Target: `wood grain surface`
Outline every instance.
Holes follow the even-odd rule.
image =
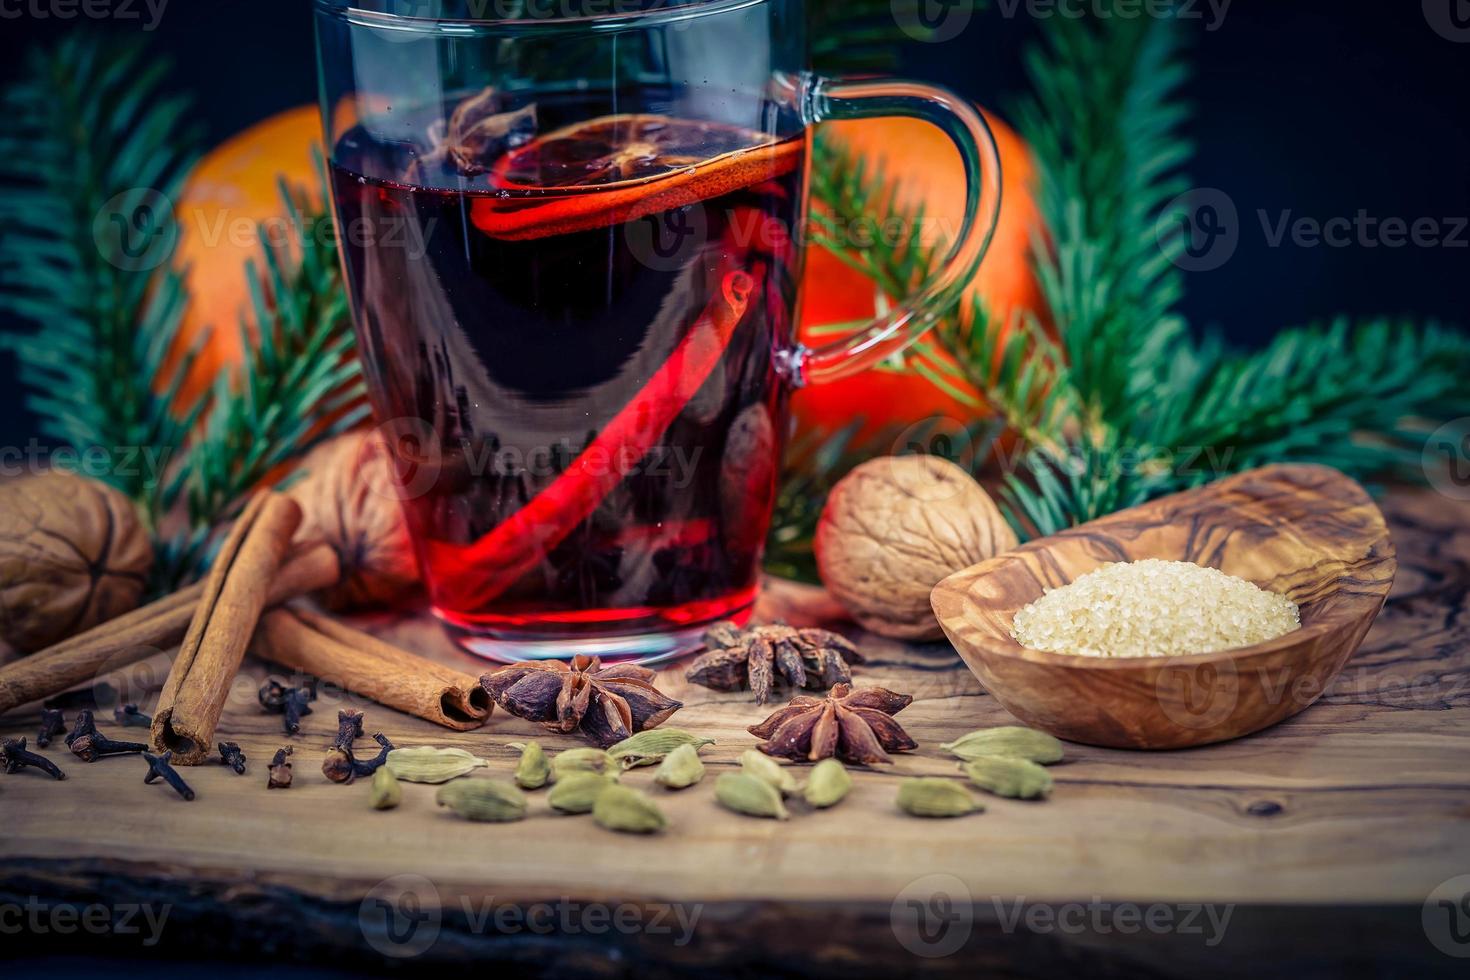
[[[1337,471],[1324,466],[1278,465],[1258,469],[1116,513],[979,563],[940,582],[931,596],[938,620],[959,653],[990,693],[1021,720],[1066,739],[1104,746],[1151,749],[1181,748],[1238,738],[1274,724],[1306,708],[1325,692],[1366,634],[1387,597],[1396,569],[1394,548],[1380,510],[1361,486]],[[1046,652],[1023,647],[1011,634],[1017,612],[1043,595],[1109,563],[1150,558],[1189,562],[1216,568],[1294,601],[1300,608],[1301,628],[1276,639],[1232,650],[1171,657],[1105,658]]]
[[[713,736],[705,783],[676,795],[653,787],[648,769],[627,778],[653,791],[673,822],[667,834],[648,838],[611,835],[586,818],[553,816],[536,793],[528,820],[508,825],[470,825],[433,806],[433,787],[408,786],[398,811],[370,812],[367,785],[333,786],[318,771],[340,705],[362,705],[326,691],[298,737],[289,740],[253,696],[267,668],[248,658],[217,733],[244,746],[251,767],[244,777],[214,764],[185,771],[199,798],[187,804],[162,785],[143,786],[144,764],[134,757],[82,764],[56,742],[48,751],[70,777],[59,784],[31,773],[0,777],[0,912],[10,903],[152,903],[171,911],[157,948],[141,949],[142,936],[34,934],[35,948],[125,947],[147,953],[368,966],[412,952],[419,964],[445,960],[603,976],[664,975],[687,966],[718,967],[725,973],[867,975],[914,969],[954,975],[1032,976],[1062,970],[1134,976],[1291,972],[1294,977],[1392,971],[1451,976],[1462,964],[1436,947],[1425,901],[1438,886],[1470,871],[1470,507],[1427,491],[1398,491],[1385,503],[1401,563],[1390,602],[1355,655],[1313,707],[1252,737],[1189,750],[1148,753],[1070,744],[1049,802],[989,801],[986,813],[947,822],[901,815],[892,804],[898,777],[954,773],[939,744],[973,728],[1016,722],[944,643],[912,646],[855,633],[821,592],[775,582],[763,594],[760,616],[842,626],[870,658],[854,679],[915,695],[898,718],[921,746],[886,772],[856,772],[853,794],[837,808],[780,822],[737,817],[714,804],[711,781],[755,741],[744,729],[765,714],[742,696],[688,686],[674,667],[659,682],[687,705],[669,723]],[[575,745],[497,711],[485,729],[459,734],[369,703],[366,724],[403,744],[459,745],[491,760],[494,775],[509,774],[516,756],[505,744],[535,734],[551,749]],[[425,619],[358,623],[461,670],[479,670]],[[435,935],[426,948],[388,944],[378,901],[410,893]],[[274,749],[295,743],[296,787],[267,792],[264,767]],[[161,684],[167,662],[161,655],[113,679],[136,692]],[[1115,916],[1129,903],[1146,910],[1159,903],[1174,925],[1142,928]],[[37,712],[27,707],[0,717],[0,736],[33,735]],[[1219,940],[1199,928],[1200,903],[1234,914]],[[540,908],[563,916],[544,929],[525,917]],[[698,916],[686,943],[669,915]],[[586,917],[597,908],[625,915],[621,926]]]

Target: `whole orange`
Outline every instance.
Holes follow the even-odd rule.
[[[288,240],[279,181],[307,190],[319,202],[321,183],[314,155],[323,140],[319,110],[313,105],[290,109],[254,125],[211,150],[193,170],[175,205],[180,234],[173,258],[174,267],[183,272],[190,299],[169,364],[176,364],[208,328],[210,334],[190,366],[176,405],[183,411],[211,386],[222,367],[238,363],[242,358],[241,316],[252,307],[246,277],[246,260],[254,259],[259,267],[263,241],[259,227],[263,222],[270,241]]]
[[[948,137],[936,127],[913,119],[887,118],[826,124],[822,133],[870,162],[881,165],[898,209],[910,212],[922,206],[927,241],[933,232],[955,234],[962,217],[966,186],[960,156]],[[913,350],[856,376],[799,390],[793,397],[793,409],[801,428],[834,430],[862,417],[858,438],[932,419],[950,419],[964,424],[988,413],[977,390],[961,381],[957,386],[964,398],[945,392],[916,370]],[[980,298],[991,315],[1005,324],[1014,310],[1040,310],[1041,296],[1029,263],[1029,246],[1040,220],[1034,197],[1035,165],[1026,146],[1012,129],[992,114],[984,113],[997,142],[1003,179],[1001,211],[990,247],[966,295],[965,310],[971,298]],[[874,316],[880,305],[900,298],[882,296],[876,284],[823,247],[808,248],[800,332],[801,341],[812,347],[835,339],[823,325],[850,323]]]

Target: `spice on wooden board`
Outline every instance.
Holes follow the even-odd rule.
[[[597,798],[603,790],[617,782],[617,775],[587,770],[569,771],[555,782],[547,796],[547,804],[559,812],[570,814],[590,813]]]
[[[643,731],[607,748],[607,759],[623,769],[659,764],[671,751],[685,745],[691,745],[697,750],[706,745],[714,744],[715,739],[698,736],[680,729],[664,728]]]
[[[115,690],[92,697],[90,690],[52,697],[79,684],[91,682],[101,673],[127,667],[178,645],[185,635],[206,587],[201,581],[14,662],[0,666],[0,713],[41,698],[52,698],[46,706],[60,708],[97,707],[97,702],[115,703]],[[336,555],[324,544],[294,552],[270,584],[269,604],[273,605],[307,593],[337,580],[339,572]],[[73,694],[83,698],[86,703],[73,703]]]
[[[799,761],[817,761],[831,756],[855,765],[872,765],[892,762],[889,752],[909,751],[917,747],[916,743],[891,716],[911,703],[912,697],[875,687],[852,691],[848,684],[838,684],[823,699],[801,695],[747,731],[764,740],[758,747],[767,754]]]
[[[238,775],[243,775],[246,771],[246,756],[236,742],[219,742],[218,749],[222,764],[230,768]]]
[[[819,762],[813,767],[803,791],[804,797],[809,805],[819,809],[834,806],[846,797],[852,786],[851,776],[837,759],[827,759]]]
[[[687,667],[686,680],[717,690],[740,690],[748,685],[757,704],[767,704],[776,672],[792,688],[829,688],[836,683],[851,683],[850,664],[862,663],[862,657],[854,645],[838,634],[818,628],[797,629],[779,623],[742,629],[727,621],[713,625],[703,636],[705,651]]]
[[[905,812],[913,816],[932,818],[943,818],[956,817],[983,811],[984,807],[956,780],[933,777],[905,778],[900,782],[896,798],[897,805]]]
[[[3,755],[4,771],[8,774],[20,773],[27,768],[34,768],[46,773],[56,780],[66,779],[64,772],[48,759],[27,750],[27,741],[23,738],[19,739],[8,739],[0,743],[0,755]]]
[[[667,828],[669,821],[655,802],[647,794],[629,787],[613,784],[597,795],[592,810],[593,819],[600,826],[617,832],[642,834],[655,833]]]
[[[476,678],[408,651],[330,617],[295,608],[272,610],[262,618],[251,651],[258,657],[352,693],[461,732],[479,727],[489,718],[494,703]]]
[[[1011,636],[1024,646],[1041,651],[1097,657],[1160,657],[1212,652],[1243,647],[1280,637],[1301,627],[1299,608],[1291,600],[1216,569],[1189,562],[1147,559],[1105,564],[1063,586],[1051,590],[1016,613]]]
[[[460,817],[476,822],[506,822],[524,819],[528,805],[525,795],[511,783],[495,779],[467,779],[448,783],[437,789],[435,800],[440,807],[447,807]]]
[[[267,789],[291,788],[293,778],[291,757],[294,752],[294,747],[288,745],[278,750],[273,757],[268,769]]]
[[[999,726],[970,732],[950,742],[941,744],[941,748],[966,761],[988,756],[1002,756],[1019,758],[1044,765],[1060,761],[1064,756],[1063,743],[1052,735],[1035,729],[1019,726]]]
[[[396,749],[393,744],[383,733],[375,733],[372,737],[380,747],[379,753],[373,759],[361,760],[356,757],[350,744],[345,748],[335,745],[325,754],[322,768],[323,773],[329,781],[336,783],[352,783],[358,776],[370,776],[386,764],[388,757]]]
[[[783,803],[781,793],[768,782],[744,772],[720,774],[715,783],[716,800],[727,808],[744,815],[785,820],[789,818],[789,813]]]
[[[694,785],[703,779],[706,770],[695,745],[691,743],[679,746],[667,755],[659,765],[654,777],[655,782],[669,789],[682,789]]]
[[[45,708],[42,712],[42,716],[36,742],[37,746],[43,748],[47,747],[55,736],[65,731],[66,726],[63,712],[59,709]]]
[[[642,730],[657,727],[681,707],[683,703],[666,696],[654,687],[655,670],[627,663],[604,666],[599,658],[579,655],[569,661],[539,661],[512,665],[483,675],[480,682],[493,700],[514,716],[541,723],[547,730],[563,734],[576,732],[604,749]]]
[[[148,764],[149,770],[143,781],[147,785],[157,780],[161,779],[186,801],[194,801],[196,794],[171,765],[172,751],[166,751],[157,756],[147,752],[143,752],[143,758]]]
[[[392,770],[397,778],[412,782],[427,783],[443,783],[471,773],[474,769],[489,766],[490,762],[463,749],[451,747],[419,746],[394,750],[388,753],[385,764]]]
[[[313,678],[300,687],[291,687],[276,678],[269,678],[258,690],[257,700],[264,711],[282,716],[282,726],[287,735],[299,734],[302,717],[312,714],[311,704],[317,697],[316,682]]]
[[[226,539],[206,579],[204,592],[159,698],[151,732],[153,746],[160,751],[169,750],[180,764],[193,765],[206,761],[230,685],[238,671],[269,594],[270,583],[277,574],[300,520],[300,507],[284,495],[266,491],[252,498]]]

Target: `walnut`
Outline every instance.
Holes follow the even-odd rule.
[[[56,471],[0,484],[0,638],[18,650],[31,653],[137,607],[144,593],[154,556],[150,538],[131,501],[124,494],[96,480]]]
[[[403,516],[390,451],[379,431],[351,431],[316,448],[302,463],[303,478],[290,488],[290,494],[302,507],[303,519],[295,539],[301,543],[324,540],[337,552],[343,574],[343,580],[320,595],[326,606],[335,609],[388,605],[401,600],[418,588],[419,576],[412,545]]]
[[[815,553],[821,578],[831,592],[864,628],[885,636],[903,639],[937,639],[943,635],[930,605],[931,588],[948,575],[1017,546],[1018,539],[989,495],[963,469],[939,457],[921,456],[875,458],[857,467],[834,487],[822,513],[815,538]]]

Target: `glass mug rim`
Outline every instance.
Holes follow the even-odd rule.
[[[336,18],[358,27],[469,38],[482,33],[528,33],[562,31],[608,31],[649,27],[721,14],[764,5],[771,0],[531,0],[531,6],[543,8],[529,16],[485,16],[509,5],[514,0],[313,0],[317,13]],[[449,7],[450,12],[416,13],[414,8]],[[609,8],[603,12],[580,12],[582,8]]]

